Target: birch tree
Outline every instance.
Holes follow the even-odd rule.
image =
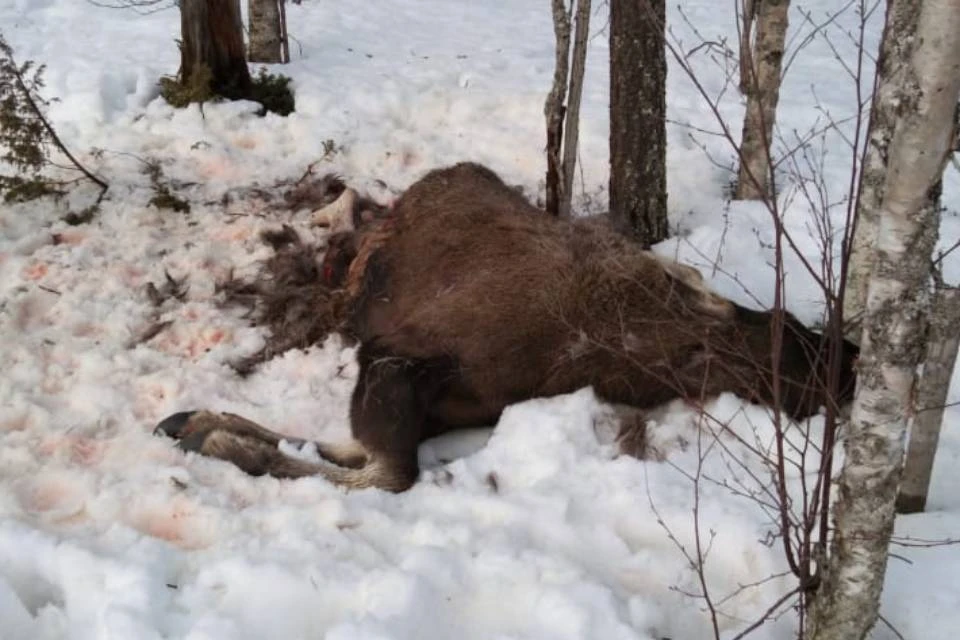
[[[648,247],[668,237],[666,178],[666,103],[665,0],[610,0],[610,218],[617,229]]]
[[[282,48],[283,30],[280,7],[282,0],[248,0],[249,45],[248,50],[248,60],[252,62],[275,63],[284,62]]]
[[[954,111],[960,92],[960,13],[954,0],[923,0],[913,3],[915,31],[887,30],[883,39],[898,38],[907,54],[900,103],[896,108],[876,241],[873,253],[873,267],[868,282],[858,386],[845,444],[845,461],[840,477],[833,536],[820,587],[810,610],[807,638],[814,640],[853,640],[865,638],[877,620],[887,558],[887,549],[893,526],[895,499],[902,472],[903,448],[916,368],[924,354],[924,320],[929,308],[930,261],[936,236],[936,215],[927,204],[929,190],[940,178],[953,141]]]
[[[566,219],[571,214],[573,182],[579,133],[579,114],[584,78],[591,0],[573,0],[568,10],[564,0],[552,0],[556,46],[556,63],[553,86],[547,98],[544,110],[547,126],[546,211],[553,215]],[[572,59],[572,69],[570,62],[570,17],[576,5],[576,21]]]
[[[561,172],[563,125],[565,110],[564,103],[568,85],[569,71],[569,57],[572,7],[568,10],[565,0],[552,0],[552,13],[556,45],[556,54],[553,83],[545,102],[544,111],[546,122],[546,157],[547,161],[545,207],[547,212],[555,216],[559,215],[562,183]]]
[[[845,289],[844,316],[849,323],[848,339],[859,342],[861,325],[867,292],[867,282],[872,266],[872,251],[877,237],[879,212],[884,192],[889,144],[892,137],[897,105],[905,84],[903,79],[907,69],[908,48],[915,30],[917,13],[914,0],[889,0],[876,71],[871,112],[859,184],[859,195],[855,217],[855,227]],[[890,37],[890,34],[904,34],[903,37]]]
[[[771,148],[781,81],[781,74],[788,23],[789,0],[744,0],[743,5],[743,23],[741,33],[740,87],[747,99],[746,111],[743,124],[736,199],[761,200],[772,196],[773,164],[771,160]],[[750,41],[751,30],[754,34],[752,47]]]

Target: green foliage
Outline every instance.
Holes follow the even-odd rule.
[[[62,183],[52,180],[41,175],[37,174],[29,178],[24,178],[15,175],[11,176],[0,175],[0,190],[3,194],[4,201],[10,203],[22,203],[48,196],[61,196],[65,194],[65,190],[61,187]]]
[[[210,69],[205,65],[198,65],[184,84],[171,76],[163,76],[159,82],[161,95],[168,103],[177,108],[182,108],[194,103],[202,103],[231,97],[216,94],[212,89],[213,76]],[[280,74],[269,74],[265,67],[261,67],[258,74],[252,80],[252,93],[249,97],[263,106],[260,116],[269,111],[285,116],[294,111],[295,105],[294,93],[290,87],[291,78]]]
[[[172,106],[176,108],[183,108],[192,103],[203,103],[215,99],[215,95],[211,88],[212,76],[211,70],[205,65],[200,64],[195,67],[189,78],[183,83],[179,82],[175,77],[169,76],[162,77],[159,82],[161,96]]]
[[[44,66],[28,61],[18,65],[13,56],[13,50],[0,33],[0,163],[0,190],[6,202],[21,202],[45,196],[62,194],[61,184],[42,175],[42,170],[47,165],[52,137],[40,110],[48,107],[49,101],[44,100],[38,92],[43,86]]]
[[[160,185],[155,187],[155,194],[148,203],[160,209],[168,209],[182,213],[189,213],[191,209],[189,202],[173,194],[166,185]]]
[[[253,99],[261,104],[265,110],[283,116],[287,115],[295,110],[295,100],[293,92],[290,86],[291,78],[281,74],[268,74],[266,67],[261,67],[256,77],[253,78]]]
[[[100,187],[99,203],[108,188],[107,183],[89,171],[70,153],[46,118],[45,113],[51,102],[42,97],[44,65],[38,65],[29,60],[21,64],[16,63],[12,49],[0,32],[0,192],[6,202],[22,202],[52,195],[64,195],[67,182],[44,175],[43,170],[54,164],[50,158],[52,152],[59,151],[69,163],[68,167],[78,171]]]
[[[189,202],[175,195],[171,190],[169,185],[164,179],[162,168],[159,162],[154,161],[150,162],[145,161],[147,166],[144,171],[149,177],[154,191],[154,195],[150,200],[148,204],[160,209],[166,209],[181,213],[189,213],[191,209]]]
[[[61,219],[69,225],[74,226],[85,224],[91,222],[100,209],[98,204],[93,204],[77,212],[69,212]]]

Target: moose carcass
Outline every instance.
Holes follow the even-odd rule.
[[[250,473],[294,477],[317,474],[343,486],[405,491],[418,479],[418,444],[451,429],[494,424],[506,406],[534,397],[564,394],[590,385],[602,400],[648,409],[676,398],[700,399],[728,391],[752,401],[773,405],[799,420],[829,403],[844,403],[853,394],[855,347],[845,342],[836,349],[789,314],[747,310],[707,289],[696,270],[656,256],[598,224],[557,220],[542,213],[487,168],[467,163],[431,172],[403,193],[388,216],[338,238],[322,272],[341,284],[348,301],[345,327],[360,341],[358,379],[352,395],[350,417],[353,442],[339,445],[318,444],[318,454],[328,462],[316,464],[286,456],[277,448],[281,436],[239,416],[203,411],[179,412],[160,423],[157,432],[177,439],[183,449],[229,460]],[[838,357],[841,374],[831,394],[827,373],[831,353]],[[771,331],[776,321],[783,332]]]

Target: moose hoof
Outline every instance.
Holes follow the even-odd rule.
[[[192,416],[198,412],[194,411],[185,411],[173,414],[159,422],[155,428],[153,434],[159,436],[165,436],[176,439],[181,437]]]
[[[193,419],[203,413],[198,411],[186,411],[173,414],[159,422],[153,431],[154,435],[168,437],[177,441],[177,447],[185,451],[200,452],[207,437],[214,429],[211,425],[204,425],[202,420]]]
[[[160,422],[153,431],[155,435],[170,437],[177,441],[177,445],[181,450],[205,453],[210,453],[203,450],[212,435],[217,434],[217,440],[245,441],[251,446],[264,446],[268,448],[278,448],[283,440],[297,448],[303,447],[306,441],[301,439],[282,436],[238,415],[226,412],[215,412],[202,410],[180,412],[169,416]]]

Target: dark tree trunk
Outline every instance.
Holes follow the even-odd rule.
[[[281,20],[280,2],[276,0],[248,0],[249,28],[249,41],[248,58],[251,62],[274,63],[284,62],[282,52],[283,31]]]
[[[665,0],[611,0],[610,35],[610,80],[611,84],[610,123],[610,215],[615,227],[647,247],[663,240],[668,236],[666,201],[666,61],[664,36],[665,20]]]
[[[565,0],[552,0],[553,21],[556,43],[556,58],[552,88],[547,97],[544,110],[546,121],[546,156],[547,162],[545,204],[546,211],[554,216],[559,216],[563,182],[561,174],[562,168],[562,156],[563,126],[565,114],[564,104],[568,86],[570,35],[571,30],[570,15],[567,10]]]
[[[279,8],[279,19],[282,32],[281,36],[282,62],[285,63],[290,63],[289,41],[289,37],[286,18],[285,4],[286,0],[279,0],[278,4]],[[299,4],[301,0],[294,0],[294,4]]]
[[[188,85],[195,74],[206,68],[211,75],[210,88],[215,94],[231,99],[243,99],[252,97],[252,83],[246,62],[239,0],[181,0],[181,57],[180,82]]]

